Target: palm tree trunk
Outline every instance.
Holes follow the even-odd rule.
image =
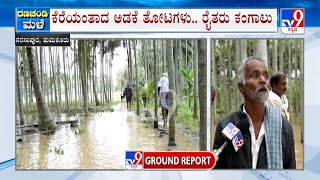
[[[107,60],[105,65],[106,69],[106,78],[105,78],[107,86],[106,87],[106,92],[105,97],[106,95],[106,100],[108,103],[108,105],[110,101],[109,100],[109,87],[110,89],[109,82],[109,70],[110,66],[109,63],[110,59],[108,55],[107,56]]]
[[[54,119],[53,118],[48,106],[45,101],[44,98],[41,88],[37,72],[37,68],[35,62],[33,53],[33,49],[31,47],[27,47],[27,55],[29,63],[30,69],[31,78],[32,84],[34,88],[36,99],[37,106],[39,118],[39,129],[42,130],[55,130],[56,128],[56,123]]]
[[[107,53],[104,57],[104,60],[105,62],[103,66],[103,80],[104,96],[104,100],[107,104],[108,102],[107,94],[108,84],[108,79],[105,74],[104,72],[105,68],[107,72],[105,73],[108,74],[108,67],[107,69],[108,65],[108,55]]]
[[[59,52],[60,54],[58,47],[56,47],[56,55],[57,71],[58,76],[57,81],[58,85],[57,87],[58,91],[56,92],[60,92],[58,94],[58,104],[57,104],[59,108],[57,109],[60,109],[61,105],[61,73],[60,69],[61,69],[60,61]],[[60,117],[60,115],[59,110],[57,116]]]
[[[284,55],[283,57],[284,53],[285,44],[284,44],[282,39],[280,40],[279,41],[279,70],[283,72],[284,72],[284,60],[283,62]]]
[[[134,56],[135,64],[135,68],[136,84],[135,82],[136,86],[135,85],[136,96],[137,112],[136,112],[139,117],[140,113],[140,105],[139,101],[140,103],[139,90],[139,85],[138,72],[136,52],[136,40],[133,40]]]
[[[168,67],[169,85],[169,89],[172,91],[174,91],[175,83],[174,75],[174,71],[173,50],[173,44],[172,40],[167,40],[166,42],[167,52],[166,57],[167,55]],[[169,109],[168,118],[170,118],[169,121],[169,139],[168,146],[176,146],[175,137],[175,119],[174,112],[171,111],[174,109],[170,108]],[[170,92],[169,99],[170,104],[171,106],[174,102],[173,94],[174,93]]]
[[[18,111],[16,112],[19,112],[19,117],[20,119],[19,123],[20,125],[24,125],[25,123],[23,114],[22,109],[22,101],[20,87],[19,69],[18,66],[18,57],[19,59],[18,54],[16,50],[16,55],[17,59],[15,63],[16,75],[16,97],[18,101]]]
[[[92,63],[93,67],[92,68],[92,75],[93,91],[95,100],[96,106],[99,106],[100,104],[96,89],[96,80],[95,82],[96,77],[95,72],[95,68],[97,67],[96,62],[96,41],[94,41],[93,44],[93,52],[92,61],[93,59]]]
[[[155,105],[154,112],[154,128],[158,128],[158,98],[157,81],[158,83],[157,71],[156,64],[157,64],[156,47],[155,39],[153,39],[153,47],[154,63],[154,70],[153,74],[154,86],[154,107]]]
[[[213,39],[211,41],[211,73],[212,71],[211,76],[211,80],[212,86],[211,88],[217,89],[217,82],[216,84],[217,80],[216,65],[217,62],[215,60],[215,51],[216,41],[217,40]],[[217,105],[216,101],[217,103],[216,99],[213,103],[213,107],[214,115],[213,123],[216,123],[217,115],[216,116],[217,111],[216,110]],[[212,98],[210,94],[210,96],[211,100]],[[209,93],[211,94],[213,93]],[[198,83],[199,85],[199,82]]]
[[[287,45],[288,51],[288,76],[289,74],[288,79],[288,83],[289,87],[291,86],[289,85],[292,85],[291,75],[292,69],[292,47],[291,40],[287,40],[288,47]],[[291,109],[293,99],[289,99],[288,104],[288,110],[291,114],[291,111],[292,107]],[[292,89],[293,88],[289,88],[289,97],[291,98],[293,97],[292,94]]]
[[[216,40],[214,39],[213,38],[210,42],[211,50],[210,48],[211,54],[211,88],[217,89],[216,86],[216,79],[217,81],[216,74],[216,69],[215,52],[215,44]],[[213,105],[210,110],[211,112],[211,116],[210,127],[211,131],[210,137],[213,137],[213,133],[212,128],[214,123],[215,125],[217,117],[216,112],[216,100],[214,100]],[[210,94],[210,99],[211,99],[210,103],[212,104],[212,92]],[[213,138],[209,138],[211,139],[210,144],[213,144]],[[212,116],[212,112],[214,111],[214,116]],[[213,147],[211,145],[210,149],[211,151]],[[212,91],[212,89],[210,90]],[[212,109],[213,107],[213,111]]]
[[[298,102],[300,98],[300,91],[298,91],[299,87],[298,78],[298,59],[300,59],[299,56],[299,50],[298,52],[299,46],[299,42],[297,42],[301,40],[292,40],[295,42],[293,43],[295,54],[293,60],[294,58],[294,72],[293,70],[294,74],[294,82],[296,86],[295,95],[293,96],[294,100],[294,113],[296,118],[298,115],[298,106],[300,106],[300,102],[299,104]]]
[[[57,115],[59,115],[59,107],[58,103],[57,88],[56,82],[55,71],[54,66],[53,53],[51,49],[51,47],[49,47],[49,51],[51,64],[52,75],[54,88],[55,99],[56,111]]]
[[[200,110],[200,121],[199,140],[199,147],[200,151],[206,151],[207,149],[207,98],[207,74],[206,76],[207,68],[207,43],[205,39],[198,40],[199,44],[199,58],[198,63],[199,89],[199,94]]]
[[[66,66],[65,53],[65,47],[63,47],[62,50],[63,59],[64,71],[64,79],[65,95],[65,101],[66,101],[65,103],[67,111],[69,111],[69,104],[68,89],[68,83],[67,78],[68,78],[66,70]]]
[[[166,56],[166,52],[164,42],[165,44],[165,40],[161,40],[162,46],[162,55],[163,65],[162,72],[165,72],[167,69]]]
[[[47,90],[41,89],[47,93],[45,93],[47,100],[47,102],[49,105],[50,99],[49,86],[50,80],[49,76],[45,76],[46,78],[45,83],[46,83],[44,87],[46,87],[44,88]],[[48,68],[47,63],[49,61],[44,61],[44,64],[45,74],[50,74],[50,70],[49,72],[47,68]],[[47,59],[48,59],[47,57],[47,53],[44,52],[44,58]]]
[[[179,61],[177,61],[178,63],[178,70],[181,70],[183,67],[183,63],[184,65],[183,60],[184,60],[183,57],[182,42],[181,38],[179,41],[178,39],[178,47],[179,57]],[[178,100],[182,95],[184,83],[183,75],[180,73],[178,73],[179,85],[177,88],[177,91],[180,91],[176,94],[178,94],[176,100],[177,98],[177,102],[178,104]],[[178,109],[176,109],[176,112],[178,112]]]
[[[112,54],[109,60],[109,72],[108,70],[109,76],[108,74],[109,82],[109,92],[108,90],[109,96],[108,94],[109,98],[109,102],[111,103],[112,97],[112,92],[111,94],[112,90],[112,61],[113,59]],[[112,51],[111,53],[113,53]]]
[[[235,67],[235,72],[237,72],[237,69],[240,64],[241,60],[241,43],[240,41],[242,40],[235,40],[236,45],[235,46],[235,62],[236,60]],[[236,89],[237,95],[237,100],[236,107],[237,109],[240,105],[240,92],[237,90]],[[237,83],[238,84],[236,79],[235,77],[235,82],[234,87],[237,87]]]
[[[277,40],[275,39],[271,41],[273,41],[273,56],[272,60],[273,60],[272,65],[273,69],[272,67],[273,72],[278,71],[278,60],[277,55],[278,57],[277,48]]]
[[[194,63],[193,62],[194,66],[194,100],[193,117],[194,119],[198,119],[198,97],[199,99],[198,94],[198,45],[197,40],[193,40],[193,45],[194,55],[193,59]]]
[[[179,66],[179,62],[182,58],[183,57],[179,55],[182,55],[181,50],[178,45],[180,40],[176,40],[172,41],[174,42],[173,46],[174,52],[173,50],[174,58],[174,72],[175,86],[174,88],[176,92],[177,96],[177,98],[175,98],[176,102],[174,103],[178,103],[178,98],[179,98],[181,94],[180,89],[181,83],[180,85]],[[178,107],[176,107],[175,113],[175,117],[176,115],[177,117]],[[190,106],[190,97],[189,99],[189,108]]]
[[[74,65],[74,88],[75,92],[74,96],[76,108],[77,106],[77,74],[76,65]],[[73,52],[74,50],[74,62],[76,62],[76,51],[77,53],[76,48],[76,40],[74,40],[73,43],[74,47]]]
[[[83,108],[85,111],[86,116],[88,115],[88,111],[87,104],[88,104],[87,100],[87,96],[86,79],[86,72],[85,67],[86,69],[85,60],[86,62],[85,54],[82,52],[86,51],[84,50],[85,44],[83,40],[78,40],[78,57],[79,71],[81,82],[82,93],[83,99]]]
[[[40,47],[40,79],[42,91],[44,89],[43,80],[43,47]]]
[[[241,59],[240,59],[241,61],[245,59],[245,57],[246,59],[248,55],[247,46],[247,40],[240,40],[240,55]],[[239,96],[240,101],[238,102],[243,102],[243,97],[241,96]]]
[[[303,119],[304,111],[304,95],[303,97],[304,91],[304,40],[299,40],[299,44],[300,50],[299,54],[300,64],[300,70],[301,74],[300,78],[301,82],[301,96],[302,94],[300,101],[300,105],[302,114],[300,124],[301,122],[301,143],[305,142],[304,141],[304,117]]]
[[[24,92],[25,106],[25,111],[28,112],[29,108],[28,92],[27,79],[27,64],[26,66],[27,62],[26,53],[24,51],[24,47],[23,47],[20,49],[22,54],[24,55],[22,55],[23,67],[23,74],[24,78],[23,76],[24,82],[24,91],[25,93]]]
[[[82,51],[83,54],[81,55],[84,55],[84,57],[82,56],[81,62],[82,61],[84,66],[83,67],[83,82],[84,88],[83,86],[84,94],[83,92],[84,96],[84,101],[85,115],[88,116],[88,98],[89,100],[88,95],[88,80],[87,75],[88,77],[87,68],[87,43],[85,39],[82,44],[83,45],[82,47],[84,51]]]
[[[228,101],[228,112],[230,112],[234,109],[232,109],[233,102],[233,98],[230,97],[234,97],[233,94],[233,89],[228,87],[232,87],[233,85],[234,84],[230,83],[232,79],[232,52],[231,52],[233,45],[234,44],[232,40],[228,40],[226,44],[227,50],[228,48],[227,55],[228,56],[227,63],[228,61],[227,70],[227,83],[225,83],[229,86],[227,87]]]
[[[146,42],[148,40],[143,40],[142,47],[142,55],[144,63],[144,73],[145,71],[144,76],[145,81],[143,82],[147,83],[148,81],[148,72],[147,74],[148,60],[149,58],[146,57],[148,56]]]
[[[104,104],[103,91],[104,87],[103,80],[103,72],[102,74],[103,69],[103,65],[104,53],[103,44],[103,40],[101,40],[100,43],[100,66],[99,64],[100,70],[100,79],[99,77],[100,83],[100,97],[102,106]]]
[[[268,67],[268,63],[267,48],[267,40],[259,40],[255,41],[257,42],[255,51],[255,55],[258,57],[263,58],[261,59],[265,60],[265,64],[267,68]]]
[[[131,48],[131,40],[128,40],[129,42],[128,48],[129,52],[128,51],[129,55],[128,57],[129,59],[129,71],[130,69],[129,74],[129,82],[131,86],[133,82],[132,79],[133,75],[131,74],[133,73],[132,70],[132,63]]]

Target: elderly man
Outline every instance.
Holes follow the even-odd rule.
[[[240,110],[221,120],[218,124],[216,130],[213,148],[215,152],[226,140],[221,132],[229,122],[239,121],[237,122],[245,122],[250,125],[247,130],[242,133],[244,143],[238,151],[236,152],[231,142],[226,146],[220,155],[215,168],[230,169],[296,169],[295,152],[293,130],[291,125],[281,113],[281,109],[266,105],[268,100],[268,72],[264,60],[257,57],[250,57],[244,60],[243,60],[238,69],[238,88],[244,98],[244,104],[240,106]]]
[[[272,106],[280,108],[283,116],[284,115],[289,121],[288,104],[288,100],[286,96],[285,95],[287,83],[287,79],[284,73],[282,72],[277,72],[273,74],[270,80],[270,84],[272,89],[269,93],[269,102]]]

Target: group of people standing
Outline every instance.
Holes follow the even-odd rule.
[[[167,123],[168,114],[169,108],[169,86],[168,73],[164,72],[158,83],[158,87],[157,89],[160,101],[160,105],[162,109],[162,115],[164,122],[164,127]],[[132,89],[129,83],[127,85],[121,94],[121,99],[122,99],[126,98],[127,110],[131,112],[131,108],[133,95]],[[143,89],[142,92],[142,98],[144,106],[145,107],[146,107],[147,99],[147,94],[146,89]]]

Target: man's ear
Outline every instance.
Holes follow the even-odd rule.
[[[241,93],[243,93],[245,91],[244,86],[244,84],[242,83],[238,83],[238,88]]]

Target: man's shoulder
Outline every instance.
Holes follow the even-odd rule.
[[[159,81],[160,83],[164,81],[165,81],[165,77],[161,77]]]
[[[161,77],[162,81],[168,81],[169,80],[168,77],[162,77],[162,79]]]
[[[276,94],[272,91],[269,91],[269,100],[274,100],[281,101],[281,98]]]

